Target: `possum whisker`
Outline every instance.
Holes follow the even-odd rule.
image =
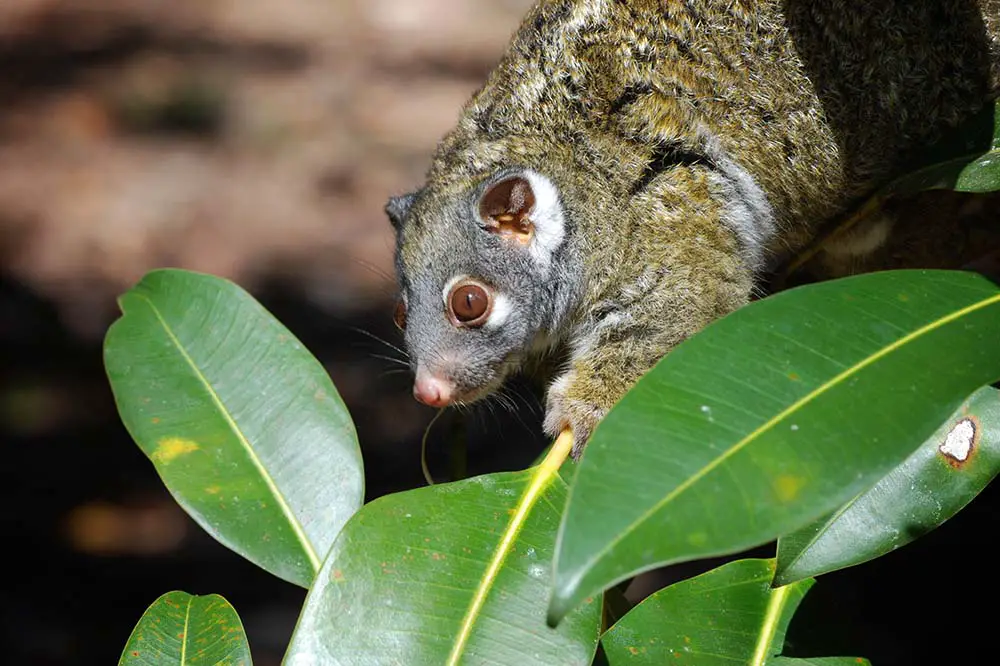
[[[421,469],[424,477],[428,485],[433,486],[435,482],[429,468],[427,461],[427,443],[429,434],[432,428],[445,411],[445,409],[439,409],[438,411],[426,427],[421,440]]]
[[[408,361],[394,357],[378,354],[371,354],[372,357],[401,365],[409,369],[410,365]]]
[[[409,358],[409,354],[403,349],[374,334],[359,327],[353,327],[352,325],[351,329],[368,337],[373,340],[382,344],[399,353],[405,358]]]
[[[497,395],[502,398],[510,413],[525,430],[530,433],[531,429],[521,417],[517,402],[511,397],[513,393],[512,389],[506,388],[500,393]]]

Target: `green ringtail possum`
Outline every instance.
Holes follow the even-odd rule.
[[[764,271],[811,241],[823,223],[842,214],[900,169],[908,152],[964,121],[1000,92],[1000,0],[541,0],[531,9],[487,81],[466,104],[454,128],[440,142],[423,186],[412,193],[391,198],[385,209],[396,231],[395,260],[401,294],[395,317],[405,332],[417,400],[436,407],[473,402],[486,396],[539,355],[561,348],[567,360],[547,388],[545,428],[552,436],[571,428],[577,457],[599,421],[637,379],[682,340],[748,301]],[[893,221],[879,218],[854,233],[839,252],[863,254],[881,245]]]

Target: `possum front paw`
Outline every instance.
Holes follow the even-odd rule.
[[[570,373],[562,376],[550,385],[547,396],[547,406],[544,423],[545,432],[553,437],[557,437],[568,427],[573,435],[573,443],[571,455],[575,460],[579,459],[587,442],[597,425],[606,414],[608,410],[590,401],[573,396],[574,375]]]

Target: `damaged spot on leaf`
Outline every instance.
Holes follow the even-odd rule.
[[[780,476],[776,479],[775,486],[776,495],[781,502],[788,503],[795,500],[806,483],[804,479],[800,477],[786,474]]]
[[[168,437],[160,440],[155,451],[152,453],[151,457],[155,462],[159,462],[164,464],[172,462],[180,456],[199,450],[198,444],[191,440],[177,437]]]
[[[971,455],[977,442],[979,427],[974,417],[966,417],[957,422],[949,432],[944,442],[939,446],[939,450],[949,463],[956,467],[965,463]]]

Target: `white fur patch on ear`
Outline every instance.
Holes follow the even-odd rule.
[[[484,328],[494,330],[503,326],[509,318],[513,310],[513,306],[509,297],[501,293],[496,293],[493,298],[492,308],[489,316],[484,324]]]
[[[531,221],[534,226],[534,235],[528,248],[534,260],[542,267],[547,269],[555,252],[562,244],[565,238],[565,220],[558,190],[548,178],[534,171],[525,171],[523,175],[531,186],[535,199],[535,204],[530,216]]]

